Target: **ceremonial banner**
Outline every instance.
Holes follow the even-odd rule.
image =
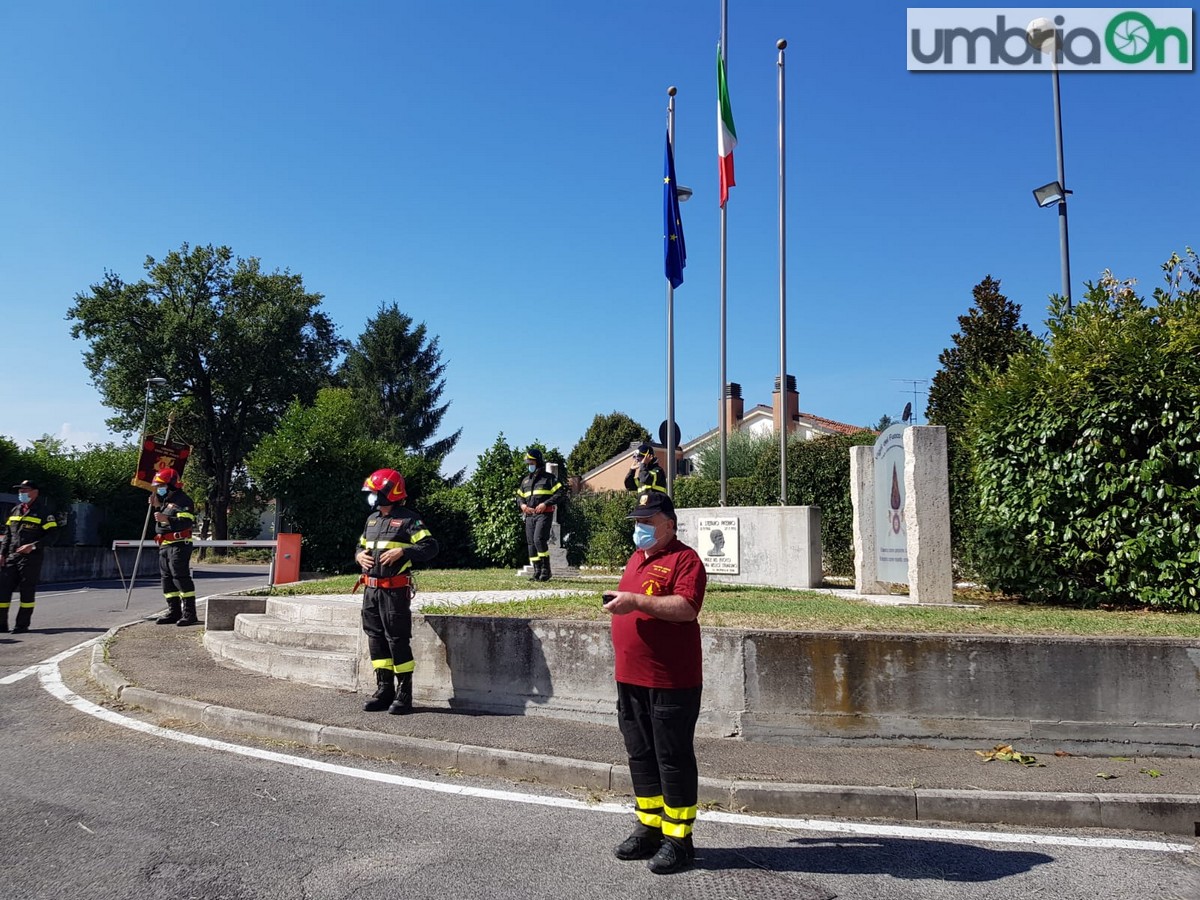
[[[136,474],[131,480],[131,485],[148,490],[152,488],[151,480],[156,472],[167,467],[173,468],[181,480],[185,465],[191,449],[189,445],[176,441],[156,439],[152,437],[147,437],[143,440]]]

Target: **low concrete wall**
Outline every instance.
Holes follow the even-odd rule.
[[[806,506],[677,508],[678,537],[704,557],[704,549],[699,546],[698,520],[732,518],[738,519],[738,540],[739,574],[709,574],[709,581],[799,589],[820,586],[823,578],[820,508]]]
[[[119,570],[117,559],[110,548],[98,547],[52,547],[46,549],[40,578],[43,583],[129,578],[136,558],[136,550],[119,550]],[[149,549],[143,551],[138,568],[138,578],[159,577],[159,562],[157,550]]]
[[[703,628],[706,689],[698,732],[708,736],[736,735],[782,744],[840,743],[885,744],[903,740],[934,746],[971,746],[1016,741],[1025,750],[1196,755],[1200,747],[1200,642],[1164,639],[1111,639],[766,632]],[[415,694],[420,703],[491,712],[553,715],[612,723],[615,707],[609,627],[603,623],[418,615],[414,615]],[[370,664],[360,666],[359,689],[372,690]]]

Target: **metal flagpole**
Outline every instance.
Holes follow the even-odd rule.
[[[668,496],[673,497],[673,491],[676,463],[676,453],[674,427],[675,420],[674,343],[673,302],[674,287],[669,277],[667,283],[667,398],[666,421],[666,486]],[[675,131],[675,96],[677,89],[672,85],[668,90],[667,129],[668,141],[673,155]],[[674,183],[668,186],[669,190],[677,191],[678,185]]]
[[[138,573],[143,547],[143,543],[146,539],[146,535],[151,515],[151,508],[148,497],[148,504],[142,532],[128,586],[125,604],[125,609],[129,609],[130,599]],[[163,443],[169,442],[174,416],[172,412],[168,417],[168,423]],[[145,439],[143,426],[143,443]]]
[[[719,485],[719,504],[724,507],[727,503],[727,442],[728,418],[726,397],[727,383],[726,360],[727,282],[727,204],[722,204],[720,211],[720,276],[719,333],[719,458],[720,462]],[[721,19],[720,52],[727,69],[727,0],[721,0]]]
[[[785,73],[784,54],[787,44],[786,40],[781,39],[777,41],[778,93],[778,139],[779,161],[778,176],[779,194],[778,198],[780,323],[780,374],[779,378],[780,404],[779,450],[780,454],[780,505],[787,505],[787,475],[786,470],[789,424],[786,419],[787,405],[786,310],[786,215],[785,138]]]

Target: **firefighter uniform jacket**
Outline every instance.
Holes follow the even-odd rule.
[[[47,546],[54,543],[58,536],[58,521],[48,501],[41,494],[30,503],[16,505],[12,510],[7,520],[3,536],[0,540],[0,556],[11,557],[19,547],[31,543],[35,544],[34,553],[39,553]]]
[[[364,574],[372,578],[389,578],[408,571],[414,563],[423,563],[433,559],[439,551],[439,545],[415,512],[401,505],[392,505],[386,517],[378,510],[373,511],[366,521],[358,546],[372,553],[374,560],[372,567]],[[404,555],[399,561],[388,565],[381,564],[382,552],[394,548],[404,548]]]
[[[176,488],[161,499],[161,506],[154,512],[163,513],[168,517],[166,523],[155,520],[156,542],[162,545],[191,540],[193,527],[195,523],[195,514],[194,501],[181,489]]]
[[[642,493],[648,490],[667,492],[665,474],[655,458],[646,463],[639,464],[636,469],[629,469],[624,482],[626,489]]]
[[[522,506],[534,508],[541,504],[551,507],[544,514],[549,515],[553,513],[553,509],[563,500],[564,492],[562,485],[553,474],[544,469],[539,468],[536,472],[527,473],[521,481],[516,493],[518,509]]]

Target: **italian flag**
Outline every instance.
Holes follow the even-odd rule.
[[[729,97],[723,53],[718,45],[717,68],[718,92],[718,143],[720,178],[720,207],[724,208],[728,198],[729,188],[735,185],[733,151],[737,144],[737,139]]]

